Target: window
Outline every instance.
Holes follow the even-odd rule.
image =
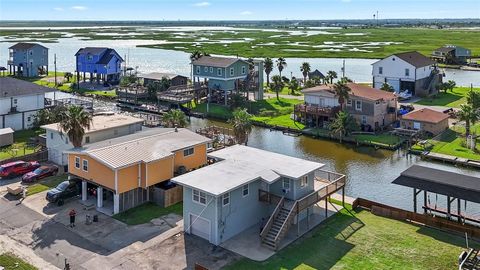
[[[347,100],[347,106],[352,106],[352,100],[348,99],[350,100]]]
[[[88,160],[85,160],[84,158],[83,163],[83,169],[82,167],[83,171],[89,172],[88,171]]]
[[[31,50],[29,50],[29,55],[33,55],[33,51]]]
[[[192,200],[197,203],[205,205],[206,203],[206,194],[203,192],[197,190],[193,190],[192,196]]]
[[[217,68],[217,74],[218,76],[222,76],[222,69],[221,68]]]
[[[50,134],[50,139],[53,139],[54,135],[52,131]]]
[[[45,48],[43,51],[43,55],[46,55],[47,51]]]
[[[361,120],[362,124],[367,124],[367,117],[364,115],[363,115]]]
[[[75,157],[75,168],[79,169],[80,167],[80,158],[79,157]]]
[[[380,101],[376,101],[375,104],[378,104],[376,105],[380,104]]]
[[[65,140],[65,144],[68,144],[69,140],[68,142],[68,137],[66,135]]]
[[[93,56],[89,54],[87,56],[87,60],[90,61],[94,60],[93,59]]]
[[[208,71],[208,67],[206,65],[204,68],[204,72],[207,73]]]
[[[213,67],[210,67],[210,73],[213,73]]]
[[[362,109],[362,101],[358,100],[356,100],[355,105],[355,109],[361,111]]]
[[[290,188],[290,183],[289,179],[283,179],[282,184],[283,189],[285,190],[289,190]]]
[[[242,74],[246,74],[246,66],[242,66]]]
[[[300,187],[303,187],[307,186],[308,182],[308,176],[303,176],[300,180]]]
[[[87,136],[85,138],[85,143],[90,143],[90,138],[91,137]]]
[[[27,122],[30,122],[31,121],[31,117],[29,115],[27,118]]]
[[[378,71],[379,74],[383,74],[383,67],[379,67],[379,73]]]
[[[230,76],[234,76],[234,68],[230,68]]]
[[[409,69],[405,69],[405,76],[407,76],[407,77],[411,75],[409,74],[409,72],[410,74]]]
[[[242,189],[242,193],[243,197],[247,196],[249,193],[249,185],[247,184],[243,186]]]
[[[196,69],[196,73],[199,74],[200,74],[200,66],[197,66]]]
[[[222,195],[222,205],[225,206],[229,204],[230,200],[230,193],[225,193],[227,194]]]
[[[189,156],[194,154],[194,148],[190,148],[186,149],[182,152],[184,152],[184,157]]]
[[[18,101],[17,99],[13,99],[13,104],[16,105],[17,105]]]

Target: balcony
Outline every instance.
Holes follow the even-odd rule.
[[[326,116],[334,116],[340,111],[340,107],[339,106],[333,107],[322,107],[314,105],[298,104],[294,107],[295,114],[296,113],[302,113],[315,115]]]

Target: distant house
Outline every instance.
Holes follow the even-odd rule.
[[[448,121],[449,115],[444,113],[427,108],[424,108],[419,110],[413,111],[409,113],[402,116],[400,121],[401,125],[400,124],[401,128],[406,129],[418,130],[423,131],[435,136],[446,130],[449,126]]]
[[[249,64],[247,61],[237,58],[214,57],[208,56],[204,56],[192,61],[193,75],[194,82],[200,82],[201,79],[208,80],[208,87],[211,92],[213,92],[212,95],[219,95],[226,105],[228,96],[228,95],[239,89],[244,85],[252,86],[256,90],[255,97],[257,99],[263,99],[263,62],[256,60],[254,69],[253,76],[250,75]]]
[[[467,49],[463,47],[452,45],[447,45],[442,47],[441,47],[433,51],[431,55],[431,58],[439,62],[449,64],[463,64],[467,62],[467,61],[471,56],[471,50]]]
[[[325,79],[325,75],[317,69],[315,70],[314,71],[309,73],[308,76],[308,78],[311,80],[315,80],[313,79],[317,78],[322,80]]]
[[[131,116],[114,114],[115,115],[99,115],[93,117],[90,129],[87,129],[83,138],[83,144],[93,143],[109,139],[134,133],[142,130],[143,119],[136,118]],[[66,165],[68,162],[66,151],[73,148],[73,144],[69,141],[68,136],[62,131],[57,123],[40,126],[46,130],[46,146],[48,150],[48,160],[60,165]]]
[[[30,128],[33,126],[34,118],[37,112],[50,103],[45,98],[45,93],[53,91],[52,89],[26,81],[8,77],[0,77],[0,128],[7,128],[9,127],[16,131]]]
[[[207,154],[215,163],[174,178],[171,181],[183,186],[183,206],[184,228],[185,232],[204,238],[214,245],[226,245],[239,243],[235,239],[248,237],[253,240],[258,239],[257,243],[250,240],[250,244],[256,246],[262,244],[269,248],[276,249],[282,245],[282,240],[289,232],[295,235],[299,229],[297,224],[302,223],[305,228],[310,219],[315,219],[319,203],[324,197],[342,189],[344,185],[344,175],[323,171],[324,164],[297,158],[241,145],[236,145]],[[324,213],[324,209],[318,212]],[[312,222],[312,227],[316,225]]]
[[[139,79],[143,79],[143,85],[146,86],[154,82],[158,82],[165,78],[169,80],[171,86],[187,85],[188,79],[186,76],[179,75],[177,74],[168,73],[152,72],[154,73],[142,74],[138,75]]]
[[[96,80],[98,84],[100,81],[115,84],[119,82],[121,74],[121,66],[123,59],[114,49],[99,47],[87,47],[79,49],[75,55],[76,57],[76,64],[77,78],[79,78],[80,73],[82,73],[84,82],[86,77],[85,75],[88,74],[91,82]]]
[[[25,43],[21,42],[9,47],[9,59],[7,63],[9,71],[9,73],[15,76],[31,77],[35,77],[41,74],[48,74],[48,48],[36,43]]]
[[[349,98],[344,106],[347,112],[354,117],[359,125],[365,130],[376,130],[387,126],[397,120],[397,96],[393,93],[384,91],[367,86],[353,83],[346,84],[351,90]],[[340,105],[332,85],[322,85],[303,89],[305,104],[297,104],[293,110],[297,118],[308,126],[321,127],[326,127],[336,116],[340,109]]]
[[[380,89],[384,83],[391,85],[394,89],[396,93],[407,90],[416,96],[428,96],[438,93],[438,89],[436,89],[436,85],[442,81],[442,77],[437,68],[436,67],[436,62],[429,58],[417,52],[413,51],[414,52],[409,52],[394,54],[387,57],[372,64],[373,66],[372,72],[373,78],[373,84],[374,88]]]

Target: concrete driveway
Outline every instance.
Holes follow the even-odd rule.
[[[85,210],[78,200],[67,201],[62,207],[46,203],[44,192],[27,197],[21,204],[0,192],[0,234],[4,235],[24,246],[46,261],[62,269],[66,258],[72,269],[193,269],[195,263],[199,263],[211,269],[219,269],[239,257],[221,247],[215,247],[204,240],[194,236],[184,235],[182,217],[172,214],[156,219],[149,223],[131,226],[93,210]],[[73,208],[77,211],[77,220],[75,228],[69,228],[68,211]],[[84,224],[86,214],[97,214],[100,222],[89,225]]]

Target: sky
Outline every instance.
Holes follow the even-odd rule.
[[[0,0],[0,20],[160,20],[268,20],[323,20],[346,19],[371,19],[378,10],[380,19],[403,18],[407,19],[416,18],[480,18],[480,0],[240,0],[108,0]]]

